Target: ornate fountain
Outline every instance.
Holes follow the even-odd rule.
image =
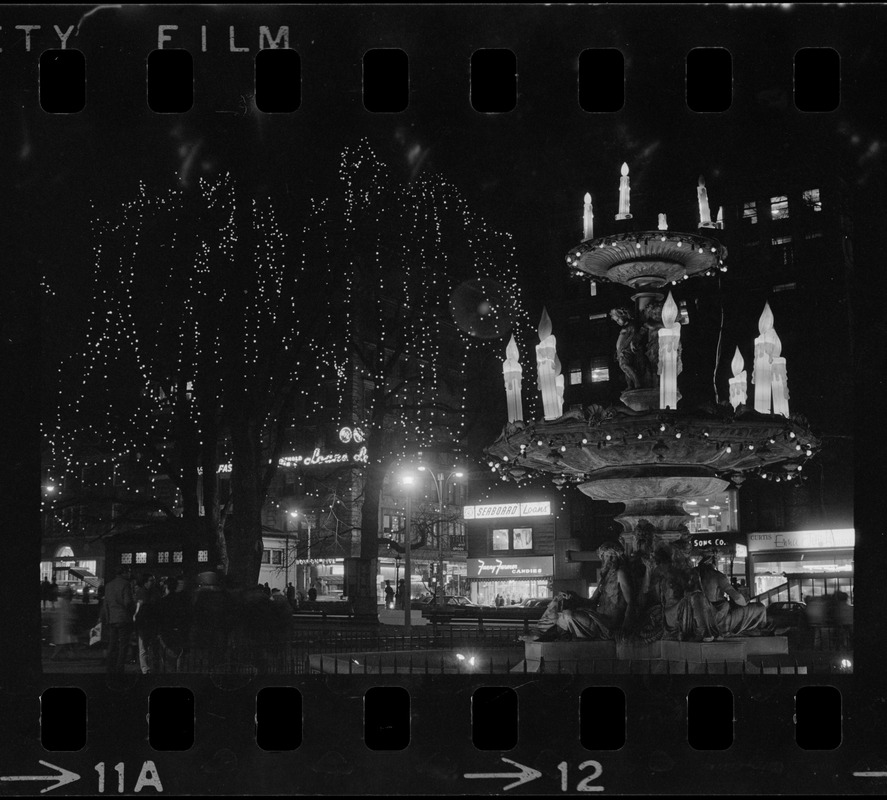
[[[628,554],[634,550],[638,531],[653,531],[655,543],[667,543],[686,534],[689,516],[682,506],[685,501],[740,485],[749,473],[770,475],[782,480],[796,479],[804,463],[821,445],[801,415],[789,416],[785,366],[769,305],[762,312],[755,348],[753,404],[748,402],[746,377],[738,347],[732,363],[734,376],[730,381],[730,401],[689,408],[681,404],[677,384],[681,363],[679,310],[667,288],[680,282],[726,270],[727,249],[715,238],[723,222],[711,222],[703,180],[699,185],[700,228],[696,233],[669,232],[665,215],[660,213],[658,230],[623,230],[605,237],[592,237],[591,197],[586,194],[584,239],[566,254],[567,265],[574,273],[635,288],[632,307],[613,308],[609,316],[619,327],[615,356],[627,382],[618,407],[563,407],[563,380],[547,313],[543,312],[537,349],[538,385],[544,403],[544,420],[522,420],[519,356],[514,338],[509,344],[504,370],[510,420],[500,436],[487,450],[492,470],[518,482],[529,472],[551,473],[557,486],[574,485],[591,498],[626,504],[618,518],[624,529],[622,540]],[[624,164],[617,225],[628,226],[628,169]]]
[[[725,270],[726,248],[715,238],[723,219],[711,220],[704,180],[698,181],[699,227],[696,233],[669,232],[666,216],[660,213],[657,230],[630,230],[628,165],[623,164],[616,233],[594,238],[591,196],[585,196],[584,239],[565,256],[570,269],[593,280],[617,283],[633,289],[632,304],[610,310],[610,318],[619,328],[615,354],[626,384],[618,406],[585,405],[564,409],[564,381],[550,318],[543,312],[536,349],[537,385],[543,404],[543,420],[523,420],[520,354],[513,336],[507,347],[503,370],[510,419],[499,438],[486,450],[492,471],[519,483],[531,473],[549,473],[557,486],[573,485],[592,498],[625,505],[617,519],[624,529],[619,542],[601,545],[601,582],[591,600],[565,595],[556,596],[525,646],[529,669],[543,669],[543,659],[557,660],[580,672],[587,658],[653,662],[668,670],[675,660],[702,670],[712,658],[745,670],[750,654],[787,653],[787,640],[774,634],[762,604],[747,602],[733,590],[706,553],[696,568],[689,562],[687,501],[740,485],[751,473],[791,482],[821,445],[802,416],[789,414],[786,367],[770,306],[765,304],[754,343],[753,396],[749,403],[747,376],[738,346],[733,357],[728,402],[689,407],[680,403],[681,341],[680,311],[668,286]]]

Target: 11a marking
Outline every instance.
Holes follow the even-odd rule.
[[[600,785],[592,786],[591,782],[597,779],[602,775],[603,769],[602,765],[598,762],[594,760],[588,760],[581,763],[578,768],[580,772],[589,768],[593,769],[593,772],[580,780],[576,787],[575,791],[580,792],[595,792],[604,791],[604,787]],[[568,780],[569,767],[568,762],[564,761],[557,765],[561,773],[561,791],[565,792],[569,791]]]
[[[148,786],[152,787],[159,792],[164,792],[154,761],[144,761],[133,791],[138,792]],[[94,766],[98,776],[98,793],[105,793],[105,779],[106,775],[105,762],[100,762]],[[117,773],[117,793],[124,794],[124,781],[125,769],[124,762],[118,762],[113,768]]]

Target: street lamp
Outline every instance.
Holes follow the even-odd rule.
[[[403,594],[404,614],[404,632],[406,636],[411,636],[411,596],[412,588],[411,546],[410,542],[412,519],[412,491],[417,482],[415,476],[411,474],[403,474],[400,480],[406,491],[406,513],[404,543],[404,554],[405,586]]]
[[[305,572],[305,591],[307,592],[310,588],[310,570],[311,548],[311,526],[312,528],[311,518],[307,515],[301,515],[305,519],[307,526],[307,558],[308,562],[306,571]],[[297,510],[293,510],[289,512],[289,516],[294,519],[298,518],[301,513]]]
[[[424,465],[418,465],[418,470],[427,473],[431,476],[436,489],[439,503],[438,510],[442,515],[444,508],[444,498],[450,480],[464,477],[464,473],[460,467],[456,467],[447,472],[434,470]],[[443,538],[442,531],[438,528],[438,561],[439,565],[438,584],[438,589],[436,597],[436,604],[442,607],[446,605],[446,597],[444,581]]]

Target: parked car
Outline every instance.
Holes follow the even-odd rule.
[[[767,609],[767,614],[768,620],[774,624],[776,628],[799,628],[804,626],[807,622],[806,613],[806,604],[798,601],[778,601],[770,603]]]
[[[480,612],[482,607],[475,603],[465,596],[457,595],[451,595],[446,597],[444,609],[441,608],[436,598],[431,596],[422,598],[417,601],[413,601],[413,608],[417,607],[423,611],[423,615],[437,613],[442,613],[459,617],[466,616],[476,616]]]

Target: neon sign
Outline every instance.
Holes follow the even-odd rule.
[[[352,463],[363,464],[368,463],[367,449],[365,445],[358,452],[351,454],[323,454],[319,448],[315,448],[311,455],[298,455],[286,456],[279,459],[279,466],[287,468],[295,468],[301,466],[310,466],[324,464]],[[232,473],[233,466],[230,462],[218,466],[217,473]],[[203,471],[199,466],[197,474],[202,475]]]

